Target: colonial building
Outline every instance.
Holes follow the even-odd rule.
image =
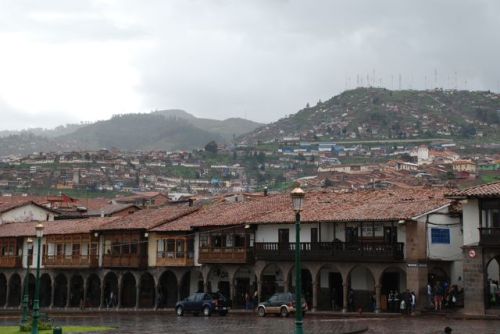
[[[231,299],[234,307],[243,307],[245,294],[256,291],[261,300],[278,291],[293,291],[295,285],[293,277],[295,241],[294,214],[288,193],[265,196],[248,196],[242,201],[220,201],[200,206],[188,202],[182,205],[168,205],[158,209],[145,209],[123,217],[96,218],[47,222],[43,241],[42,274],[45,294],[43,305],[47,307],[74,307],[82,305],[90,307],[156,308],[172,307],[178,299],[197,291],[220,291]],[[390,290],[413,290],[421,304],[425,299],[425,286],[429,280],[446,280],[460,285],[463,275],[460,247],[463,243],[460,218],[452,199],[444,198],[442,189],[411,189],[355,192],[351,193],[315,192],[307,193],[302,217],[301,242],[303,289],[306,300],[312,309],[337,310],[358,309],[383,311],[387,309],[387,295]],[[11,223],[0,226],[0,244],[5,245],[0,256],[0,306],[19,308],[23,276],[27,273],[25,267],[32,255],[26,239],[35,234],[34,223]],[[349,306],[348,294],[351,289],[353,297]]]
[[[463,205],[463,247],[465,298],[465,312],[471,314],[484,314],[490,309],[500,305],[497,295],[494,299],[492,295],[500,279],[499,271],[500,257],[500,182],[477,186],[449,194],[449,198],[461,200]]]

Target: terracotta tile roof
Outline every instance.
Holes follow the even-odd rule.
[[[4,213],[14,209],[17,208],[28,205],[33,205],[41,208],[48,211],[53,212],[57,212],[53,210],[35,202],[31,200],[25,200],[23,201],[6,202],[2,203],[0,201],[0,213]]]
[[[87,213],[88,216],[99,216],[102,214],[106,215],[110,215],[130,208],[134,208],[140,210],[140,208],[133,204],[120,204],[116,203],[118,204],[109,204],[98,209],[94,210],[89,210]]]
[[[156,209],[145,209],[134,213],[124,217],[117,217],[118,219],[109,224],[98,227],[96,230],[132,230],[151,229],[165,223],[179,218],[189,214],[197,210],[196,207],[173,205],[171,206],[167,206]]]
[[[72,219],[66,220],[59,220],[43,222],[44,228],[44,235],[78,234],[90,233],[94,229],[112,222],[119,217],[113,217],[109,218],[105,218]],[[15,223],[6,223],[0,225],[0,237],[12,237],[35,236],[35,227],[39,222],[17,222]]]
[[[450,204],[452,201],[443,197],[444,189],[396,189],[376,191],[362,191],[350,193],[316,192],[307,193],[301,218],[303,223],[314,222],[384,221],[408,220],[430,211]],[[188,230],[188,226],[195,227],[225,226],[246,224],[285,223],[293,223],[295,218],[289,194],[279,194],[259,198],[252,201],[231,204],[227,203],[220,203],[203,207],[199,211],[176,220],[168,224],[157,227],[153,231],[172,231],[176,228],[183,231]]]
[[[453,192],[446,195],[447,197],[452,198],[500,198],[500,181],[497,182],[470,187],[466,189]]]

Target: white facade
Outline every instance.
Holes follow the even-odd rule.
[[[0,214],[0,224],[7,222],[19,222],[42,221],[50,221],[54,220],[54,213],[51,211],[38,206],[33,204],[28,204],[15,208]]]
[[[463,245],[469,245],[478,244],[480,240],[479,227],[479,204],[477,199],[469,199],[462,202],[463,206]]]

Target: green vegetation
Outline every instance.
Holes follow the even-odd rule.
[[[62,329],[64,334],[73,333],[99,332],[103,332],[115,329],[111,327],[97,326],[63,326]],[[0,333],[5,334],[17,334],[26,333],[20,331],[19,326],[0,326]],[[43,334],[52,334],[53,330],[41,330],[40,333]]]

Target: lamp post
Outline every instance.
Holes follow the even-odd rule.
[[[22,315],[21,324],[24,324],[23,325],[27,322],[28,318],[29,306],[29,284],[30,266],[29,251],[32,247],[33,241],[30,237],[27,240],[27,250],[26,255],[27,269],[25,278],[22,307]]]
[[[301,267],[300,226],[300,220],[301,218],[300,213],[302,210],[305,194],[303,190],[299,186],[291,191],[291,196],[295,213],[295,232],[296,236],[295,251],[295,273],[296,277],[295,288],[295,304],[296,308],[295,313],[296,318],[295,321],[295,334],[303,334],[303,318],[301,297],[302,289]]]
[[[33,310],[32,334],[39,334],[38,328],[40,315],[39,305],[40,285],[40,278],[41,246],[44,226],[40,222],[36,226],[37,248],[37,260],[35,288],[35,292]]]

